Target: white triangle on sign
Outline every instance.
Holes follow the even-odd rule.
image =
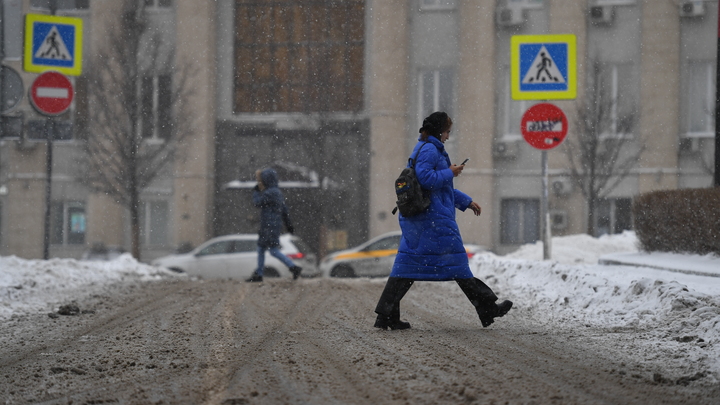
[[[523,78],[522,83],[523,84],[563,83],[566,82],[552,57],[544,45],[543,45],[534,59],[530,68]]]
[[[49,32],[36,52],[34,58],[61,60],[71,60],[72,58],[56,26],[53,25]]]

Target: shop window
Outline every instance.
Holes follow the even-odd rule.
[[[85,243],[86,227],[86,221],[85,206],[84,202],[70,201],[53,201],[51,208],[51,243],[58,245],[81,245]]]
[[[539,240],[540,216],[539,199],[532,199],[512,198],[501,200],[501,244],[520,244],[533,243]]]

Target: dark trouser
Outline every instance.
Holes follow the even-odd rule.
[[[488,317],[492,318],[497,311],[497,306],[495,303],[498,299],[490,287],[480,280],[476,278],[457,279],[456,281],[459,286],[476,310],[481,319]]]
[[[395,321],[398,321],[400,317],[400,309],[399,305],[401,300],[413,284],[414,280],[409,278],[389,277],[375,310],[377,314],[385,316]]]
[[[415,281],[413,279],[396,277],[389,277],[375,310],[377,314],[385,316],[396,321],[400,319],[400,302]],[[497,308],[495,302],[498,298],[490,288],[480,280],[476,278],[468,278],[455,280],[461,289],[476,309],[479,316],[493,316]]]

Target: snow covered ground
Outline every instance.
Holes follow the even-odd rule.
[[[585,326],[613,329],[631,328],[644,331],[648,346],[661,346],[673,351],[676,344],[684,359],[705,364],[716,377],[720,376],[720,257],[683,255],[649,254],[638,252],[634,232],[597,238],[581,235],[553,238],[552,260],[542,261],[542,243],[524,246],[514,253],[502,257],[487,253],[474,256],[471,266],[476,275],[487,282],[504,297],[511,296],[518,305],[534,308],[546,318],[538,321],[553,324]],[[142,264],[126,254],[111,262],[91,262],[68,259],[38,260],[25,260],[15,257],[0,257],[0,323],[14,316],[53,312],[79,294],[95,294],[111,283],[150,280],[182,276],[164,269]],[[611,265],[599,265],[601,257]]]
[[[647,347],[662,347],[685,360],[703,363],[716,378],[720,376],[720,257],[713,255],[707,256],[638,252],[636,236],[632,231],[617,235],[609,235],[598,238],[582,235],[552,238],[552,260],[542,261],[543,251],[541,242],[524,246],[514,253],[501,257],[488,253],[474,256],[471,267],[478,277],[485,280],[495,289],[515,298],[518,304],[532,307],[547,318],[538,320],[552,324],[598,327],[610,330],[630,329],[648,332],[643,335]],[[598,260],[614,263],[610,265],[599,265]]]

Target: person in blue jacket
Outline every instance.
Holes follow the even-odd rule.
[[[461,173],[465,166],[452,164],[444,147],[452,129],[452,119],[444,112],[436,112],[425,118],[419,131],[421,135],[411,155],[416,157],[415,171],[423,192],[428,193],[431,203],[426,211],[410,217],[399,216],[402,237],[392,270],[375,310],[377,317],[374,326],[383,329],[409,329],[411,324],[400,320],[399,302],[416,280],[435,281],[455,280],[475,308],[483,327],[487,327],[498,317],[505,315],[512,308],[512,302],[506,300],[496,305],[498,298],[486,284],[474,277],[470,269],[467,255],[455,217],[456,209],[463,211],[470,208],[477,217],[481,212],[481,207],[466,194],[453,188],[453,179]]]
[[[280,252],[280,243],[279,238],[284,224],[290,234],[294,232],[284,200],[284,196],[278,187],[278,180],[277,173],[272,169],[265,169],[256,171],[257,184],[253,192],[253,204],[261,209],[260,220],[260,228],[258,236],[258,266],[252,276],[245,281],[252,282],[263,282],[263,271],[266,251],[286,265],[293,275],[294,280],[298,278],[303,268],[294,264],[290,259]]]

